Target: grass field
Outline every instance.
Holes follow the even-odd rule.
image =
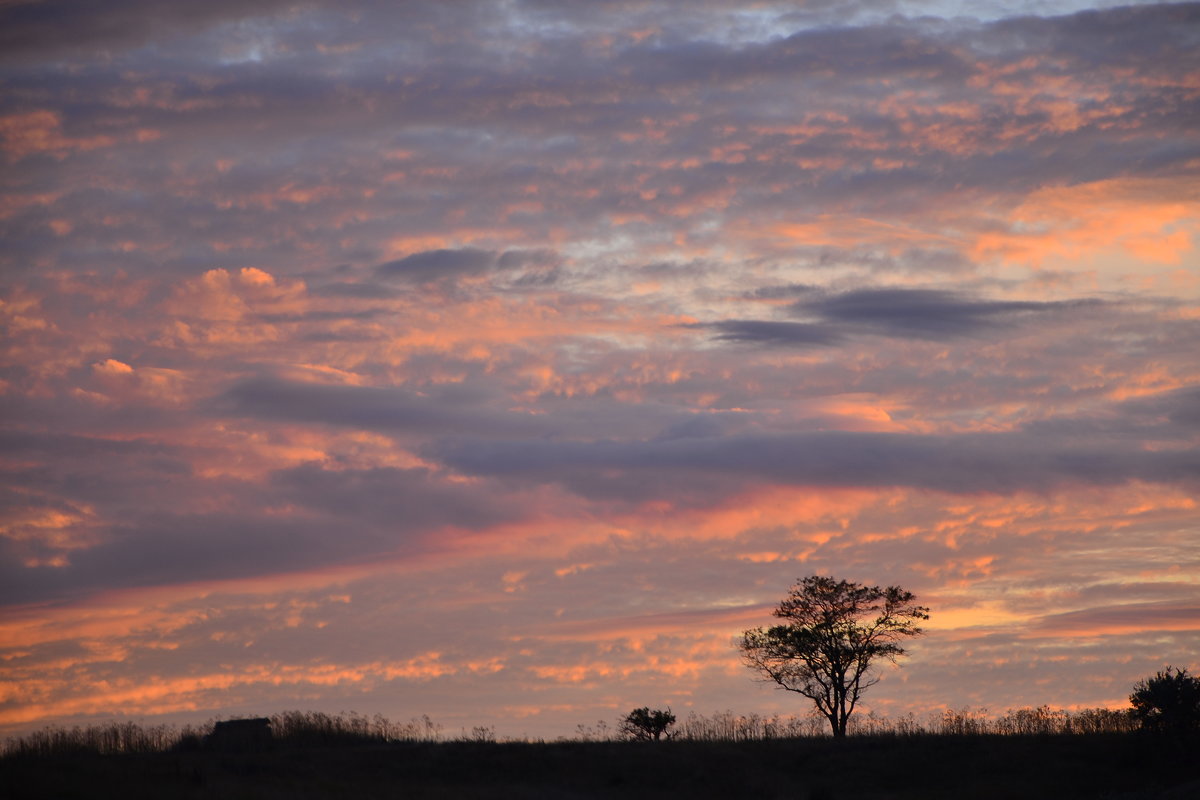
[[[654,743],[598,742],[504,743],[454,741],[300,745],[281,741],[260,752],[167,751],[154,753],[9,755],[0,760],[0,797],[13,798],[417,798],[787,798],[794,800],[873,798],[928,800],[939,798],[1090,798],[1188,800],[1200,796],[1200,775],[1195,746],[1135,733],[1119,734],[1019,736],[973,735],[863,736],[841,741],[819,738],[732,742],[673,741]]]

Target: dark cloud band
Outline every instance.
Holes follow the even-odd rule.
[[[721,475],[730,480],[749,479],[800,486],[902,486],[968,493],[1006,493],[1023,490],[1038,491],[1066,484],[1111,485],[1132,481],[1192,483],[1200,479],[1200,454],[1187,451],[1146,452],[1135,443],[1089,444],[1019,434],[973,434],[950,436],[838,432],[819,432],[722,438],[626,442],[455,442],[430,449],[449,465],[469,474],[518,476],[551,483],[570,477],[573,486],[586,490],[590,474],[598,487],[611,479],[611,470],[637,474],[638,480],[653,482],[666,472],[699,475]]]

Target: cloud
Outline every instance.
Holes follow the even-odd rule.
[[[554,252],[547,250],[513,250],[498,252],[469,248],[457,249],[441,249],[418,252],[403,258],[383,263],[375,267],[375,274],[381,278],[417,284],[444,282],[495,272],[528,272],[517,277],[516,281],[527,285],[544,284],[554,279],[546,273],[557,266],[560,260]],[[343,294],[353,294],[354,290],[343,290]]]
[[[428,282],[478,274],[488,271],[497,265],[497,255],[491,252],[469,248],[458,250],[443,249],[421,252],[396,260],[383,263],[376,267],[376,273],[382,277],[409,280],[415,282]]]
[[[954,291],[902,288],[868,288],[803,300],[793,305],[790,310],[797,315],[813,315],[826,322],[843,324],[848,329],[894,336],[941,339],[969,336],[988,330],[1015,326],[1038,315],[1067,312],[1080,309],[1095,309],[1101,305],[1100,301],[1083,299],[1064,302],[978,300]]]
[[[0,13],[0,52],[12,55],[37,50],[54,52],[69,48],[96,48],[137,46],[152,39],[180,33],[191,33],[216,24],[275,13],[295,5],[295,0],[255,0],[251,2],[208,2],[196,7],[157,3],[152,0],[120,0],[98,6],[69,0],[37,0],[4,5]]]
[[[1200,479],[1200,455],[1187,451],[1146,452],[1136,445],[1096,444],[1044,438],[1017,433],[949,436],[843,432],[816,432],[701,439],[692,438],[651,441],[543,442],[445,442],[427,451],[466,474],[520,476],[543,482],[569,482],[585,495],[594,487],[601,493],[615,471],[625,472],[627,481],[659,482],[661,475],[723,476],[730,481],[761,480],[777,484],[804,486],[914,487],[961,493],[999,493],[1044,489],[1067,484],[1112,485],[1133,481],[1190,483]]]
[[[356,707],[368,690],[373,709],[549,737],[652,695],[698,710],[771,711],[775,701],[746,678],[728,641],[746,608],[768,608],[799,573],[820,572],[913,587],[946,615],[884,702],[922,713],[930,703],[1124,703],[1120,682],[1198,655],[1185,607],[1195,583],[1198,279],[1196,275],[1198,4],[1153,4],[1069,14],[1087,0],[992,4],[948,20],[938,2],[775,2],[620,0],[613,2],[73,2],[2,4],[0,74],[0,273],[0,589],[5,603],[0,668],[28,725],[119,708],[154,714],[192,702],[196,721],[246,708]]]
[[[1178,388],[1154,392],[1139,392],[1133,397],[1095,409],[1087,413],[1080,413],[1067,417],[1053,417],[1028,423],[1027,430],[1032,435],[1086,439],[1149,443],[1154,441],[1156,448],[1164,443],[1176,448],[1191,440],[1200,424],[1200,388],[1189,385]]]
[[[524,416],[497,411],[486,406],[487,396],[475,396],[469,391],[456,391],[454,386],[445,387],[429,396],[402,388],[307,383],[270,377],[241,380],[205,403],[213,414],[278,421],[305,422],[397,433],[407,432],[428,434],[470,431],[483,434],[507,435],[545,431],[544,425]]]
[[[723,320],[718,322],[695,325],[691,327],[701,327],[716,331],[715,339],[721,341],[768,344],[773,345],[832,345],[837,343],[840,338],[837,332],[826,326],[808,323],[759,320]]]
[[[106,588],[159,585],[196,580],[246,577],[296,569],[345,558],[361,548],[365,533],[351,540],[330,535],[328,523],[235,512],[203,514],[179,513],[153,510],[134,519],[118,522],[103,530],[100,544],[71,552],[65,564],[24,568],[11,559],[11,547],[5,555],[3,603],[15,604],[65,596],[78,596]]]
[[[1083,610],[1044,616],[1032,626],[1031,634],[1040,637],[1051,635],[1077,637],[1110,636],[1116,634],[1141,633],[1151,631],[1181,631],[1200,632],[1200,607],[1195,604],[1161,603],[1129,603],[1121,605],[1097,606]]]
[[[316,286],[309,289],[313,294],[332,297],[373,300],[374,299],[387,299],[396,297],[401,294],[397,289],[374,282],[351,282],[341,281]]]
[[[792,299],[796,297],[802,297],[816,291],[820,291],[819,287],[809,284],[794,284],[760,287],[746,294],[748,299],[765,300],[773,300]]]
[[[1151,402],[1147,404],[1150,408],[1167,414],[1169,420],[1174,424],[1194,428],[1200,428],[1200,387],[1189,387],[1168,393],[1161,399],[1161,403]]]
[[[325,467],[312,463],[270,472],[262,482],[202,481],[223,508],[217,512],[183,498],[126,510],[119,519],[112,515],[136,483],[148,490],[170,492],[171,478],[143,481],[140,473],[127,471],[105,483],[104,492],[85,507],[90,514],[78,543],[67,542],[62,532],[38,552],[48,556],[32,568],[27,562],[33,544],[0,535],[1,603],[21,603],[107,588],[163,585],[180,582],[237,579],[355,562],[373,556],[395,557],[440,549],[434,535],[449,529],[480,530],[526,518],[530,511],[517,493],[447,481],[427,469]],[[61,519],[77,509],[45,506]],[[26,497],[10,496],[8,513]]]
[[[272,473],[269,483],[292,503],[327,514],[332,521],[352,512],[358,520],[378,525],[380,530],[393,534],[409,531],[435,531],[444,527],[479,529],[519,519],[515,497],[507,501],[493,495],[483,486],[468,487],[441,479],[429,470],[419,468],[403,469],[379,467],[364,469],[326,469],[312,463]]]
[[[805,298],[787,307],[790,314],[817,320],[804,322],[740,319],[695,324],[690,326],[715,331],[714,340],[771,345],[836,345],[855,335],[869,334],[901,338],[948,340],[1017,328],[1023,324],[1044,322],[1077,311],[1086,311],[1102,307],[1102,301],[1086,299],[1056,302],[978,300],[964,293],[945,290],[902,288],[866,288],[843,292],[826,292],[814,287],[799,285],[758,289],[750,295],[751,299],[779,300],[799,295]]]

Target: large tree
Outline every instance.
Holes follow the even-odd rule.
[[[906,653],[900,642],[923,632],[917,621],[929,619],[928,608],[916,604],[914,595],[896,586],[868,586],[823,576],[811,576],[798,581],[773,613],[784,624],[745,631],[738,644],[746,663],[766,680],[811,699],[829,722],[834,736],[845,737],[848,721],[865,690],[880,680],[870,672],[879,659],[895,660]]]

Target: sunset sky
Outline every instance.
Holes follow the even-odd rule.
[[[793,581],[810,573],[907,588],[932,610],[927,633],[866,697],[879,714],[973,708],[1124,706],[1133,683],[1167,666],[1200,668],[1200,5],[1073,2],[513,0],[500,2],[3,0],[0,16],[0,734],[109,718],[181,723],[298,709],[430,716],[451,732],[494,724],[498,736],[557,736],[644,705],[686,712],[805,713],[804,699],[757,683],[732,644],[740,630],[764,624]]]

